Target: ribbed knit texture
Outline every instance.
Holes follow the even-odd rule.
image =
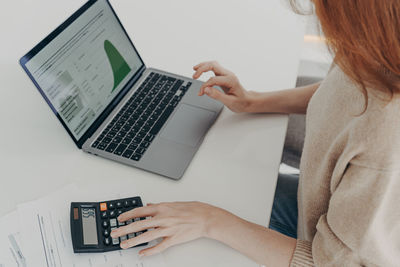
[[[302,240],[298,240],[296,245],[296,249],[294,254],[292,260],[290,267],[303,267],[314,266],[313,261],[311,250],[312,250],[311,243],[312,242]]]
[[[306,135],[300,167],[300,175],[298,197],[299,216],[298,221],[298,241],[291,266],[315,266],[319,267],[348,266],[371,266],[400,267],[400,96],[395,96],[389,103],[383,98],[387,95],[379,91],[368,89],[368,108],[363,112],[365,107],[364,96],[357,86],[338,68],[334,66],[310,101],[306,118]]]

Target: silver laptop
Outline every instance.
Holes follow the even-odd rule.
[[[107,0],[90,0],[82,7],[20,60],[21,65],[79,148],[86,152],[175,179],[180,179],[202,142],[205,135],[216,119],[223,107],[220,103],[205,96],[199,97],[197,93],[202,83],[198,81],[163,71],[146,67],[111,6]]]

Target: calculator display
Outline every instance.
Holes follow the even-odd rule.
[[[83,235],[83,241],[84,245],[97,245],[98,243],[97,229],[96,218],[96,213],[95,208],[81,208]]]

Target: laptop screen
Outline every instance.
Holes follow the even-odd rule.
[[[79,140],[125,85],[144,64],[141,60],[106,0],[99,0],[92,5],[74,21],[27,62],[25,66],[33,78],[51,103],[75,138]]]

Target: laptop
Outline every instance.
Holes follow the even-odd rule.
[[[21,65],[80,150],[92,154],[175,179],[180,179],[200,146],[207,132],[217,118],[223,107],[219,102],[205,96],[200,97],[197,94],[202,83],[192,79],[153,68],[147,68],[126,32],[108,0],[90,0],[20,60]]]

